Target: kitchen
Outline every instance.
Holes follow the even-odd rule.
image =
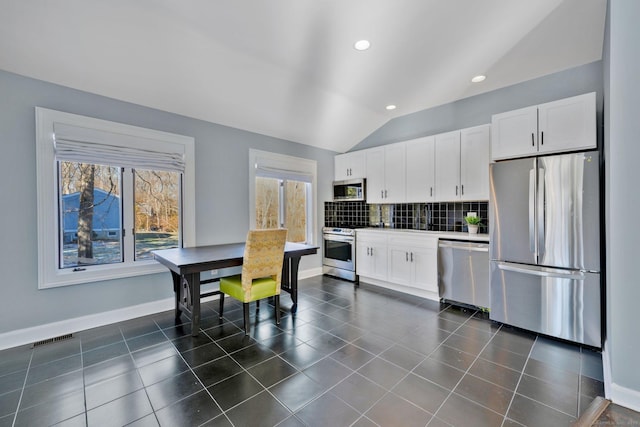
[[[60,321],[93,313],[126,307],[128,303],[143,304],[166,297],[167,293],[159,293],[141,277],[131,279],[139,288],[133,295],[123,281],[40,291],[19,284],[36,282],[34,267],[36,237],[33,230],[35,205],[33,198],[35,167],[33,159],[33,106],[38,105],[171,131],[193,134],[200,143],[197,148],[198,190],[202,195],[197,202],[198,244],[205,244],[217,241],[234,241],[246,230],[248,205],[246,198],[247,178],[246,152],[248,148],[281,143],[255,134],[242,134],[221,126],[212,125],[140,106],[84,93],[13,74],[2,72],[3,93],[10,94],[3,104],[3,129],[8,129],[12,138],[21,143],[9,146],[15,150],[15,159],[3,159],[3,181],[19,183],[18,201],[28,208],[23,213],[9,213],[10,223],[17,225],[6,231],[9,241],[26,243],[4,251],[3,257],[16,267],[6,277],[7,290],[18,303],[11,307],[3,319],[3,333]],[[607,298],[609,320],[607,325],[611,348],[611,391],[613,398],[634,408],[634,391],[638,389],[632,354],[626,347],[637,341],[637,333],[629,321],[637,289],[624,283],[634,283],[632,272],[632,233],[628,231],[629,213],[635,206],[633,185],[627,178],[635,169],[630,163],[636,146],[631,143],[615,143],[615,138],[632,141],[635,118],[625,116],[635,110],[633,102],[627,100],[625,93],[633,93],[635,86],[629,73],[634,69],[633,49],[624,44],[622,34],[637,31],[625,21],[624,13],[613,5],[611,30],[612,56],[594,64],[586,64],[559,74],[525,82],[518,86],[420,113],[414,116],[396,119],[353,149],[358,150],[488,123],[492,114],[595,91],[598,97],[598,120],[607,162],[607,196],[610,204],[607,210],[607,281],[609,294]],[[330,194],[334,154],[302,146],[281,149],[299,157],[317,158],[320,168],[330,173],[318,175],[319,204],[332,199]],[[228,140],[238,145],[221,152],[206,141]],[[227,222],[224,213],[229,207],[240,214],[239,221]],[[21,312],[26,300],[33,305],[38,316],[27,316]],[[86,306],[74,307],[65,301],[69,298],[86,301]],[[211,186],[210,182],[238,182],[237,187]],[[317,259],[305,267],[310,270],[319,268],[321,261]],[[117,301],[114,295],[128,295],[127,302]],[[410,216],[421,225],[424,215]],[[318,218],[322,218],[324,206],[318,206]],[[476,103],[492,106],[498,103],[499,107],[481,108]],[[448,113],[453,109],[460,113],[453,116]],[[628,56],[620,56],[619,48]],[[461,117],[475,117],[466,121]]]
[[[444,299],[475,306],[488,311],[491,319],[601,349],[602,345],[600,264],[601,162],[597,151],[579,151],[596,149],[596,93],[592,92],[523,109],[493,115],[491,126],[485,125],[336,156],[334,203],[325,203],[324,255],[325,273],[357,281],[359,276],[369,283],[434,300]],[[471,217],[479,218],[483,233],[471,233],[471,227],[461,220]],[[509,272],[532,273],[545,278],[540,283],[530,282]],[[376,187],[380,175],[393,177],[394,183]],[[552,268],[545,270],[526,270],[528,261]],[[341,202],[366,202],[365,206],[351,206],[342,213]],[[562,272],[552,267],[565,267],[564,273],[580,279],[562,279]],[[516,162],[492,162],[520,158],[520,170],[514,169]],[[347,171],[352,181],[341,180]],[[441,210],[445,212],[444,224],[439,219]],[[369,229],[378,227],[388,231],[376,232]],[[351,236],[351,240],[339,239],[338,235]],[[363,219],[357,211],[369,211]],[[489,258],[493,265],[489,274]],[[419,200],[428,202],[407,204]]]

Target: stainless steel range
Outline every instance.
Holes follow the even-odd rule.
[[[323,227],[323,273],[329,275],[352,281],[357,282],[358,278],[356,274],[355,256],[356,252],[355,239],[355,230],[352,228],[330,227]]]

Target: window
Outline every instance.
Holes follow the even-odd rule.
[[[180,203],[181,185],[180,174],[176,172],[134,169],[133,174],[134,181],[135,249],[135,260],[153,259],[151,251],[157,249],[180,247]]]
[[[287,240],[293,242],[314,243],[315,209],[316,161],[255,150],[250,150],[250,172],[251,228],[288,228]]]
[[[123,262],[122,236],[121,187],[121,168],[86,163],[57,161],[59,171],[57,189],[58,206],[60,207],[58,235],[62,236],[60,244],[62,248],[58,262],[58,268],[79,268],[84,265],[109,264]]]
[[[39,272],[39,287],[44,288],[152,273],[166,270],[153,260],[151,251],[155,249],[194,245],[194,142],[192,138],[45,109],[36,108],[37,125]]]

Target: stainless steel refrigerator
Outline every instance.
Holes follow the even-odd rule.
[[[500,322],[552,336],[601,348],[600,211],[600,165],[598,151],[547,156],[498,162],[490,165],[490,268],[491,298],[490,317]]]

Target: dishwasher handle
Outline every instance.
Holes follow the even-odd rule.
[[[478,252],[489,252],[489,244],[484,242],[480,243],[475,242],[455,241],[439,240],[439,248],[448,248],[464,250]]]

